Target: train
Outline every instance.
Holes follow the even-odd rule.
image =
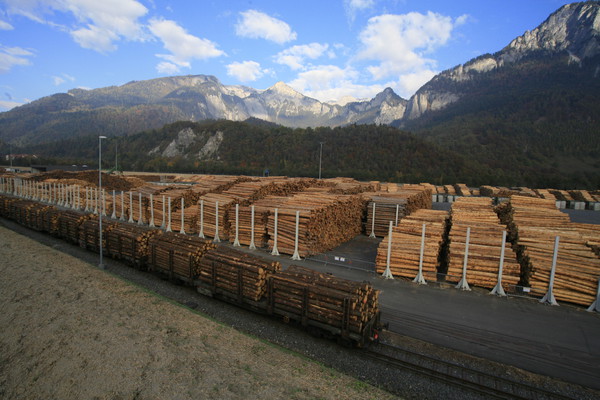
[[[332,339],[345,346],[362,347],[379,340],[380,333],[383,328],[378,302],[379,291],[375,290],[368,282],[354,282],[299,266],[290,266],[283,272],[279,263],[256,254],[251,254],[195,236],[165,231],[157,228],[103,218],[102,252],[109,257],[122,261],[135,268],[162,275],[172,280],[195,288],[198,293],[292,324],[316,336]],[[0,193],[0,216],[14,221],[28,228],[47,233],[94,252],[101,252],[98,215],[64,208],[59,206]]]

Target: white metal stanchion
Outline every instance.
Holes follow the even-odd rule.
[[[457,290],[458,289],[469,291],[471,290],[467,281],[467,273],[468,253],[469,249],[470,231],[470,227],[468,227],[466,234],[465,251],[463,263],[462,277],[456,286]]]
[[[116,212],[116,192],[114,189],[112,192],[113,201],[112,204],[112,213],[111,218],[113,219],[117,219]]]
[[[204,201],[202,198],[200,201],[200,218],[199,237],[201,238],[205,238],[204,231]]]
[[[133,208],[133,196],[131,190],[129,193],[129,208],[128,212],[129,216],[128,221],[130,223],[134,223],[133,214],[134,209]]]
[[[184,234],[186,233],[184,228],[185,216],[185,208],[184,199],[182,196],[181,201],[181,225],[179,233]]]
[[[239,240],[239,204],[236,203],[235,208],[235,236],[233,246],[235,247],[239,247],[241,246]]]
[[[154,218],[154,212],[153,199],[153,195],[151,192],[150,197],[150,219],[149,226],[151,227],[155,227]]]
[[[251,237],[250,242],[249,249],[254,250],[256,249],[256,247],[254,239],[254,225],[255,211],[255,207],[253,204],[251,207]]]
[[[138,196],[139,202],[138,200],[139,208],[138,221],[138,225],[142,225],[144,224],[143,220],[143,216],[142,197],[142,193],[140,192],[139,191]]]
[[[394,279],[390,269],[391,255],[392,240],[393,226],[393,222],[391,221],[389,222],[388,237],[388,244],[387,253],[386,268],[382,275],[383,278],[388,279]],[[375,211],[375,207],[373,207],[373,212]],[[375,203],[372,204],[375,206]]]
[[[124,191],[121,191],[121,211],[120,218],[118,218],[122,221],[125,221],[125,215],[124,198]]]
[[[294,252],[291,258],[293,260],[301,260],[298,249],[299,243],[299,227],[300,211],[296,211],[296,215],[295,234],[295,243]]]
[[[415,283],[422,284],[427,284],[427,283],[423,275],[423,267],[424,249],[425,241],[426,225],[424,222],[422,225],[421,245],[420,249],[419,268],[417,276],[413,279],[414,284]]]
[[[106,196],[105,191],[103,188],[101,192],[102,208],[102,215],[104,216],[108,215],[106,213]]]
[[[502,277],[503,271],[504,257],[506,241],[506,231],[503,231],[502,240],[500,260],[499,262],[498,279],[496,286],[492,290],[489,294],[494,294],[500,296],[507,296],[502,286]]]
[[[395,218],[395,222],[394,226],[398,226],[399,220],[399,204],[396,204]]]
[[[278,251],[277,245],[278,235],[278,210],[279,209],[275,208],[274,213],[274,229],[273,236],[274,234],[273,248],[271,254],[279,256],[280,254]]]
[[[376,204],[377,203],[373,202],[372,211],[372,217],[371,232],[369,236],[370,238],[374,238],[376,237],[375,234],[374,229],[375,231],[375,220]]]
[[[98,215],[99,203],[99,195],[98,188],[94,188],[94,214],[97,215]]]
[[[587,310],[589,312],[594,312],[592,311],[600,312],[600,278],[599,278],[597,290],[597,294],[596,299],[590,306]]]
[[[220,242],[219,231],[219,203],[217,200],[215,203],[215,235],[213,241],[213,242],[218,243]]]
[[[548,305],[559,306],[554,296],[553,292],[553,288],[556,268],[557,257],[558,253],[559,241],[559,236],[556,236],[555,239],[553,257],[552,262],[552,266],[550,275],[550,279],[547,293],[545,295],[540,301],[541,303],[550,304]]]
[[[164,194],[162,197],[162,220],[160,228],[163,229],[167,228],[166,227],[165,218],[166,220],[166,208],[165,210],[166,204],[166,200]]]
[[[168,207],[167,224],[166,231],[168,232],[172,232],[171,225],[171,199],[172,198],[168,197]]]

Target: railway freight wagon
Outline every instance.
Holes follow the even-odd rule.
[[[292,266],[282,272],[280,263],[233,249],[224,245],[217,245],[208,240],[184,234],[167,232],[154,228],[140,227],[133,224],[107,219],[103,227],[103,250],[109,256],[126,262],[132,266],[153,271],[196,288],[199,293],[260,313],[272,316],[297,325],[316,335],[337,339],[342,343],[361,347],[378,338],[380,326],[380,313],[378,305],[379,292],[368,283],[359,283],[339,278],[299,266]],[[47,232],[92,251],[99,251],[99,238],[95,216],[8,195],[0,195],[0,216],[11,219],[30,228]],[[34,209],[36,218],[28,218]]]

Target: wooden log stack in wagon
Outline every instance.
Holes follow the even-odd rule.
[[[172,278],[178,278],[184,280],[193,280],[195,277],[195,267],[205,253],[209,250],[216,247],[211,241],[194,236],[187,235],[171,232],[166,232],[151,236],[148,242],[149,249],[148,260],[148,265],[151,270],[160,272],[165,274]]]
[[[596,298],[600,271],[600,260],[591,247],[587,246],[588,241],[575,224],[571,224],[569,216],[557,209],[555,201],[551,200],[530,198],[521,196],[513,196],[508,204],[501,209],[501,217],[508,223],[511,239],[516,247],[524,272],[525,284],[529,285],[533,294],[541,296],[548,292],[553,260],[555,237],[560,237],[552,292],[556,300],[569,302],[586,306],[590,305]]]
[[[426,224],[422,265],[422,272],[426,280],[437,280],[439,258],[449,215],[447,211],[420,209],[401,220],[398,226],[393,228],[390,253],[390,271],[392,276],[412,279],[416,277],[419,271],[423,225]],[[379,245],[376,260],[376,270],[378,274],[383,274],[387,267],[387,259],[389,238],[387,235]]]
[[[451,216],[451,228],[449,233],[447,282],[459,282],[463,276],[463,267],[465,260],[465,252],[467,241],[467,231],[470,227],[468,246],[466,280],[471,285],[492,289],[497,285],[503,233],[506,229],[499,219],[493,207],[491,198],[474,198],[464,197],[459,199],[452,205]],[[510,245],[506,245],[504,251],[503,270],[502,281],[506,286],[517,285],[520,279],[521,268],[516,255]]]
[[[364,325],[374,317],[379,311],[378,299],[379,291],[374,289],[369,283],[360,283],[347,280],[299,266],[290,266],[287,270],[270,276],[270,306],[273,312],[279,315],[289,316],[290,318],[305,324],[310,320],[329,326],[357,333],[361,333]]]

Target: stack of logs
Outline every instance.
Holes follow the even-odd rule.
[[[281,270],[280,262],[271,262],[265,259],[256,257],[236,250],[221,246],[217,249],[208,250],[195,265],[194,277],[210,288],[225,296],[242,301],[250,300],[256,302],[262,299],[266,294],[268,276]]]
[[[412,279],[418,275],[423,224],[426,224],[422,268],[423,274],[427,280],[437,280],[437,272],[441,247],[444,239],[449,212],[436,210],[421,209],[402,219],[398,226],[393,229],[392,236],[392,245],[390,253],[390,271],[394,277],[399,276]],[[376,270],[380,275],[387,269],[387,258],[389,239],[387,235],[379,245],[376,260]]]
[[[287,197],[277,196],[268,196],[255,202],[250,206],[240,206],[238,213],[238,240],[242,246],[249,246],[251,242],[252,232],[252,206],[254,206],[254,243],[257,248],[267,247],[269,238],[268,225],[269,217],[275,208],[278,208],[287,201]],[[230,215],[230,224],[235,227],[235,210]],[[233,241],[236,236],[232,236],[229,240]]]
[[[291,315],[293,319],[305,323],[309,320],[357,333],[362,332],[364,324],[372,319],[378,312],[378,301],[379,291],[374,289],[369,283],[360,283],[347,280],[298,266],[290,266],[286,271],[270,276],[271,304],[274,312],[280,315]]]
[[[194,236],[183,235],[171,232],[164,233],[151,236],[148,242],[149,249],[148,264],[151,270],[162,272],[168,274],[172,279],[176,277],[185,280],[193,280],[195,277],[195,268],[204,254],[216,246],[210,241]]]
[[[107,230],[105,236],[107,252],[112,258],[123,260],[137,267],[144,265],[148,258],[149,252],[149,239],[155,235],[159,235],[163,232],[161,230],[135,225],[122,223],[115,223],[111,229]]]
[[[299,212],[298,235],[298,255],[302,257],[323,252],[334,248],[340,244],[350,240],[360,233],[362,229],[362,218],[365,202],[360,195],[337,195],[316,191],[299,193],[286,199],[278,208],[277,225],[277,250],[284,254],[294,254],[296,234],[296,213]],[[275,216],[273,211],[269,216],[267,226],[269,238],[268,245],[272,250],[275,244]]]
[[[85,220],[80,224],[79,229],[78,242],[80,247],[96,252],[99,252],[99,222],[97,216],[90,214],[88,219]],[[103,236],[102,244],[103,250],[107,250],[107,235],[117,224],[113,222],[103,219],[103,226],[102,230]]]
[[[62,238],[71,243],[78,244],[79,242],[79,226],[85,221],[92,218],[92,214],[81,214],[80,212],[68,210],[64,210],[53,217],[57,219],[56,225],[57,229],[55,233],[58,237]]]
[[[448,267],[446,280],[450,282],[457,282],[461,279],[464,261],[467,229],[470,228],[470,235],[468,249],[467,272],[466,278],[468,283],[479,287],[492,288],[497,284],[503,232],[506,228],[501,223],[494,209],[490,198],[479,198],[461,197],[453,204],[451,212],[451,229],[449,235],[449,242]],[[508,285],[515,285],[519,282],[521,269],[515,253],[508,242],[505,244],[502,283]]]
[[[367,219],[365,227],[365,232],[370,235],[373,230],[376,237],[383,237],[388,234],[389,226],[389,222],[392,221],[395,227],[400,219],[418,209],[426,208],[430,209],[432,205],[432,194],[431,189],[423,186],[413,185],[405,185],[395,193],[389,193],[381,192],[374,194],[364,194],[369,201],[367,211]],[[373,204],[375,204],[374,225],[373,224]]]
[[[516,246],[520,261],[524,269],[525,283],[531,286],[532,293],[542,296],[546,293],[549,285],[553,256],[555,237],[559,235],[559,244],[553,291],[556,300],[570,302],[581,305],[590,305],[596,297],[600,272],[600,260],[591,248],[585,244],[589,241],[580,232],[577,224],[571,224],[568,215],[556,209],[555,201],[517,196],[513,196],[508,204],[501,208],[502,219],[508,222],[511,239]]]

